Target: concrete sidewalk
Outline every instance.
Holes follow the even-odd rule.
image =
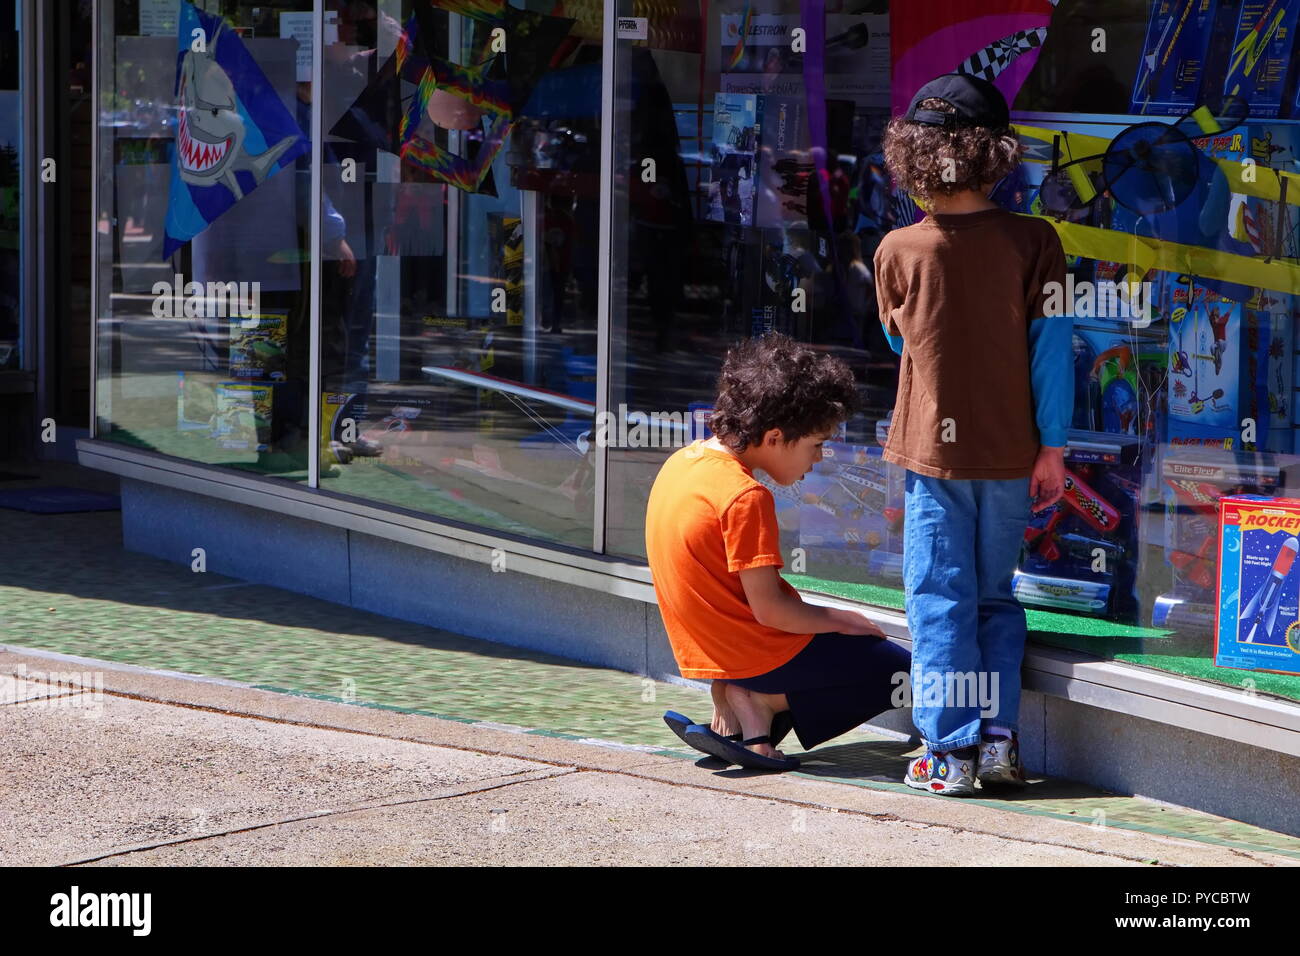
[[[38,865],[741,864],[824,865],[904,864],[1065,865],[1297,865],[1290,854],[1221,846],[1105,825],[1018,814],[977,802],[915,796],[788,776],[710,771],[673,756],[330,702],[89,661],[10,651],[0,654],[0,674],[40,672],[54,680],[16,680],[0,711],[0,865]],[[103,692],[72,693],[53,673],[101,672]]]
[[[916,743],[856,731],[803,755],[799,773],[775,776],[700,768],[660,720],[667,708],[706,719],[709,697],[700,687],[666,683],[445,632],[123,551],[117,513],[36,515],[0,510],[0,674],[69,671],[99,673],[105,693],[96,709],[67,696],[46,702],[47,681],[38,678],[0,704],[0,862],[148,861],[513,862],[950,862],[1251,863],[1293,865],[1300,861],[1300,840],[1214,816],[1060,780],[1036,780],[1019,796],[954,801],[915,793],[899,782]],[[68,469],[45,482],[103,488],[108,476]]]

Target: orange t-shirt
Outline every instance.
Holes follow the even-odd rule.
[[[659,606],[682,677],[743,679],[764,674],[788,662],[809,643],[814,635],[793,633],[758,624],[747,601],[738,571],[765,566],[780,568],[779,531],[773,496],[734,455],[707,447],[699,440],[673,454],[661,468],[649,497],[646,520],[647,553]],[[782,579],[781,588],[797,596],[795,589]]]

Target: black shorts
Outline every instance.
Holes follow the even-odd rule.
[[[894,693],[910,672],[911,655],[894,642],[868,635],[858,636],[835,633],[816,634],[802,651],[785,664],[763,675],[728,682],[759,693],[785,695],[789,703],[796,735],[805,750],[811,749],[852,729],[894,706]]]

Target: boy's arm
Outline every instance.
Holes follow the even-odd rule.
[[[1066,270],[1064,254],[1054,229],[1041,257],[1028,305],[1030,369],[1031,385],[1035,403],[1036,422],[1040,435],[1040,445],[1061,449],[1066,445],[1074,409],[1074,361],[1072,343],[1073,318],[1069,309],[1056,307],[1056,303],[1063,303]],[[1054,296],[1051,283],[1056,283]]]
[[[779,548],[780,534],[773,497],[767,489],[759,486],[739,494],[722,513],[720,522],[729,571],[739,575],[748,603],[756,621],[763,625],[798,634],[838,631],[845,633],[884,635],[864,616],[854,612],[807,605],[780,577],[777,570],[783,564]]]
[[[796,594],[792,594],[781,587],[781,579],[775,565],[742,570],[739,574],[749,605],[758,623],[775,629],[799,634],[837,632],[845,634],[885,636],[881,630],[863,614],[855,611],[807,604]]]
[[[892,277],[887,270],[887,264],[882,254],[884,247],[883,243],[877,249],[873,259],[873,274],[875,281],[879,317],[886,337],[892,350],[901,356],[904,345],[903,335],[894,318],[892,310],[901,304],[895,301],[896,297],[892,290]]]
[[[1040,435],[1040,444],[1049,447],[1061,447],[1066,446],[1074,409],[1074,378],[1071,316],[1046,316],[1031,321],[1029,334],[1030,348],[1031,384],[1035,402],[1036,422]]]

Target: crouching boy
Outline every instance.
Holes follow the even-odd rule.
[[[838,736],[891,707],[892,692],[910,669],[910,656],[860,612],[806,604],[777,571],[783,566],[773,494],[753,476],[759,469],[780,486],[792,485],[822,460],[822,447],[852,412],[856,394],[852,373],[843,362],[776,333],[735,346],[726,356],[710,427],[715,436],[680,449],[665,462],[650,493],[646,522],[647,553],[662,617],[680,672],[685,678],[712,679],[715,710],[711,728],[671,712],[664,718],[685,743],[729,762],[758,769],[789,770],[799,765],[775,748],[792,729],[805,750]]]

